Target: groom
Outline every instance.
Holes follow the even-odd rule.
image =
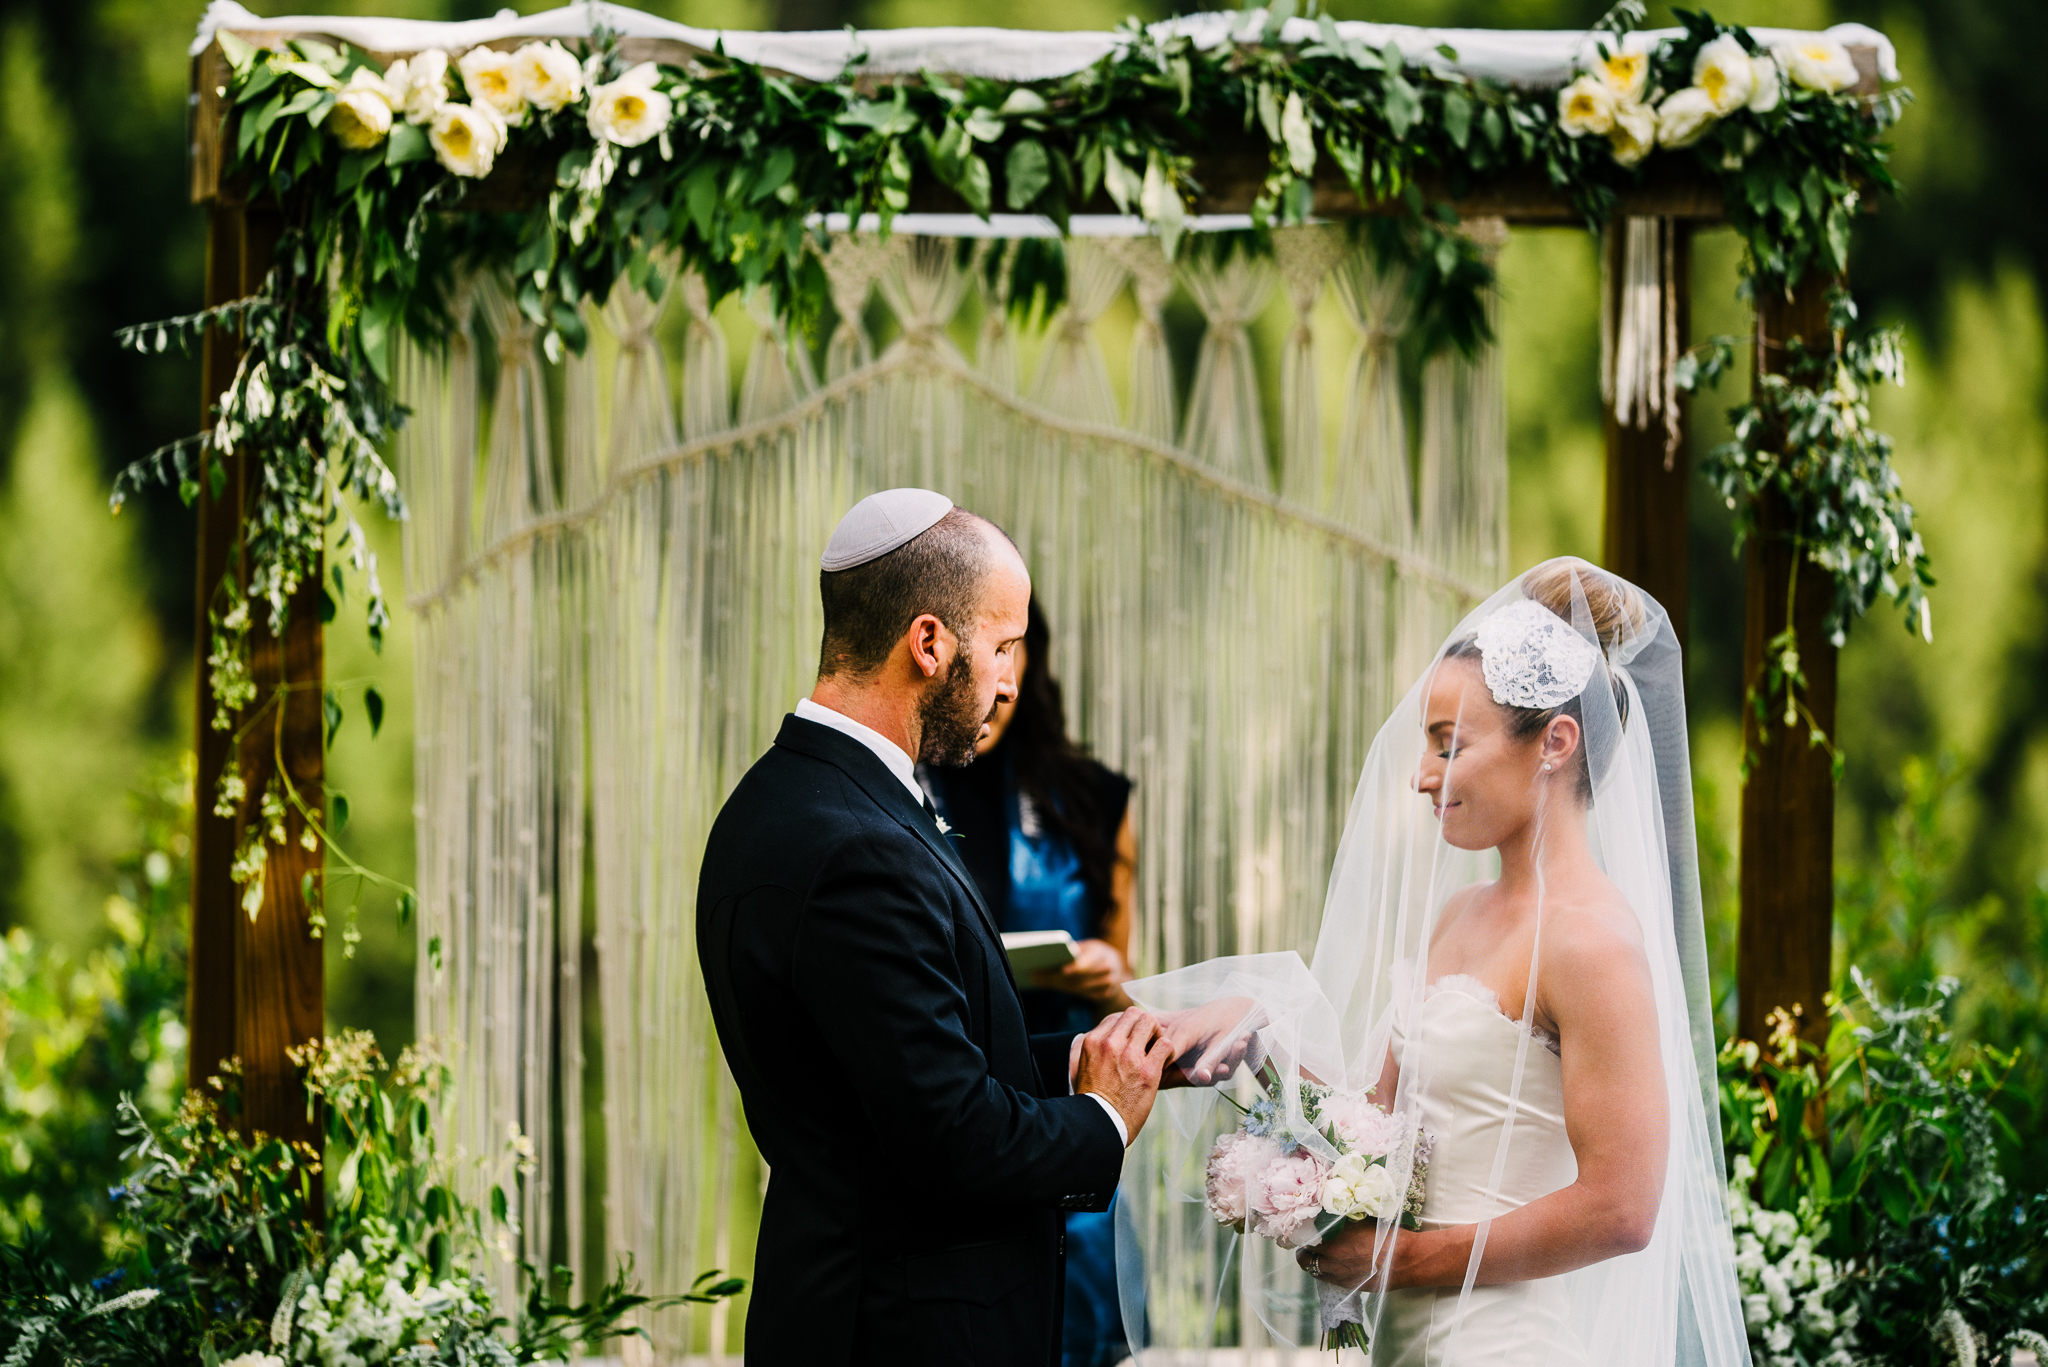
[[[762,1213],[745,1350],[750,1367],[965,1363],[1057,1367],[1060,1344],[1064,1210],[1107,1209],[1128,1143],[1147,1119],[1170,1047],[1144,1012],[1126,1011],[1085,1036],[1029,1036],[994,921],[913,773],[916,762],[964,766],[998,702],[1016,697],[1016,650],[1026,628],[1031,579],[1016,549],[999,529],[929,491],[899,488],[864,499],[840,522],[820,562],[824,625],[818,683],[729,798],[712,830],[698,888],[698,949],[717,1030],[770,1176]]]

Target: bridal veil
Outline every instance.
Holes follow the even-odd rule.
[[[1496,652],[1526,649],[1517,677],[1545,707],[1573,689],[1592,791],[1585,817],[1593,855],[1634,913],[1648,957],[1670,1138],[1660,1209],[1647,1247],[1566,1273],[1545,1291],[1562,1305],[1588,1362],[1603,1367],[1736,1367],[1749,1361],[1726,1212],[1711,1008],[1696,856],[1680,648],[1665,611],[1644,594],[1582,561],[1560,558],[1535,567],[1480,604],[1458,625],[1382,727],[1369,750],[1331,876],[1312,965],[1291,953],[1219,959],[1130,984],[1133,997],[1152,1010],[1179,1010],[1227,998],[1244,998],[1268,1077],[1284,1078],[1278,1100],[1297,1122],[1300,1077],[1360,1093],[1376,1084],[1392,1047],[1401,1077],[1395,1096],[1373,1098],[1411,1126],[1431,1111],[1431,1088],[1444,1086],[1428,1030],[1398,1029],[1417,1016],[1429,987],[1422,966],[1447,897],[1498,872],[1495,853],[1453,848],[1414,783],[1427,743],[1421,718],[1433,677],[1452,654],[1477,655],[1485,625],[1520,622],[1524,633]],[[1216,1137],[1236,1127],[1240,1106],[1255,1097],[1244,1069],[1220,1086],[1167,1092],[1127,1159],[1119,1205],[1119,1273],[1129,1339],[1143,1364],[1201,1360],[1204,1348],[1270,1344],[1312,1347],[1338,1318],[1359,1319],[1378,1339],[1390,1298],[1310,1280],[1287,1249],[1218,1224],[1204,1206],[1205,1160]],[[1489,1225],[1517,1203],[1509,1160],[1526,1087],[1546,1045],[1533,1017],[1544,966],[1541,901],[1520,1032],[1502,1031],[1506,1113],[1489,1163],[1482,1163],[1475,1244],[1464,1287],[1441,1290],[1435,1315],[1467,1315]],[[1544,647],[1528,637],[1528,599],[1543,606],[1576,640],[1550,642],[1550,655],[1579,653],[1584,679],[1547,676]],[[1430,1362],[1477,1361],[1454,1322]],[[1404,1233],[1391,1221],[1379,1223],[1374,1265],[1387,1268]],[[1324,1142],[1305,1124],[1304,1149]],[[1499,693],[1490,655],[1486,682]]]

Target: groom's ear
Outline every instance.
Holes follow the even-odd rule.
[[[935,614],[925,613],[913,619],[906,631],[905,639],[908,644],[911,662],[927,680],[937,677],[945,668],[949,659],[948,648],[958,644],[951,641],[951,634]]]

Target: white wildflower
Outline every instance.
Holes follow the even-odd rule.
[[[457,64],[465,88],[473,103],[494,109],[509,126],[518,126],[525,121],[528,111],[527,100],[520,87],[512,54],[481,46],[470,49],[459,58]]]
[[[1559,91],[1559,121],[1564,132],[1571,137],[1608,134],[1613,127],[1617,96],[1611,87],[1597,76],[1582,76]]]
[[[634,147],[646,143],[666,130],[673,115],[671,98],[655,89],[660,73],[654,63],[643,63],[630,69],[614,82],[591,89],[588,124],[592,137],[623,147]]]
[[[1726,34],[1702,46],[1695,60],[1693,75],[1694,87],[1706,93],[1716,115],[1727,115],[1744,106],[1754,90],[1755,76],[1750,55],[1734,35]]]
[[[359,67],[339,93],[325,120],[326,127],[344,147],[357,150],[370,148],[383,141],[390,131],[393,119],[392,106],[384,78],[368,67]]]
[[[1715,121],[1717,116],[1712,100],[1704,91],[1696,87],[1689,87],[1668,97],[1658,109],[1657,139],[1660,144],[1668,148],[1683,148],[1697,142]]]
[[[1609,138],[1614,158],[1621,166],[1635,166],[1655,147],[1657,139],[1657,116],[1655,111],[1645,104],[1631,100],[1616,105]]]
[[[437,49],[426,49],[394,62],[384,75],[387,93],[393,104],[409,122],[418,125],[430,124],[442,106],[448,102],[447,80],[449,65],[447,52]]]
[[[1857,83],[1859,74],[1847,49],[1840,42],[1825,34],[1809,34],[1781,45],[1777,50],[1777,55],[1794,84],[1806,89],[1830,94]]]
[[[429,141],[440,163],[453,174],[467,178],[478,178],[488,175],[507,138],[506,125],[490,105],[449,103],[435,114],[429,129]]]
[[[558,110],[580,99],[583,93],[583,74],[580,62],[556,41],[527,43],[517,50],[512,56],[513,78],[518,92],[532,107],[545,111]]]

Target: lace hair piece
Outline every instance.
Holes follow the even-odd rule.
[[[1535,600],[1522,599],[1497,609],[1478,626],[1475,639],[1482,656],[1483,675],[1494,700],[1501,705],[1539,710],[1555,708],[1575,697],[1584,689],[1600,657],[1599,651],[1564,620]]]

